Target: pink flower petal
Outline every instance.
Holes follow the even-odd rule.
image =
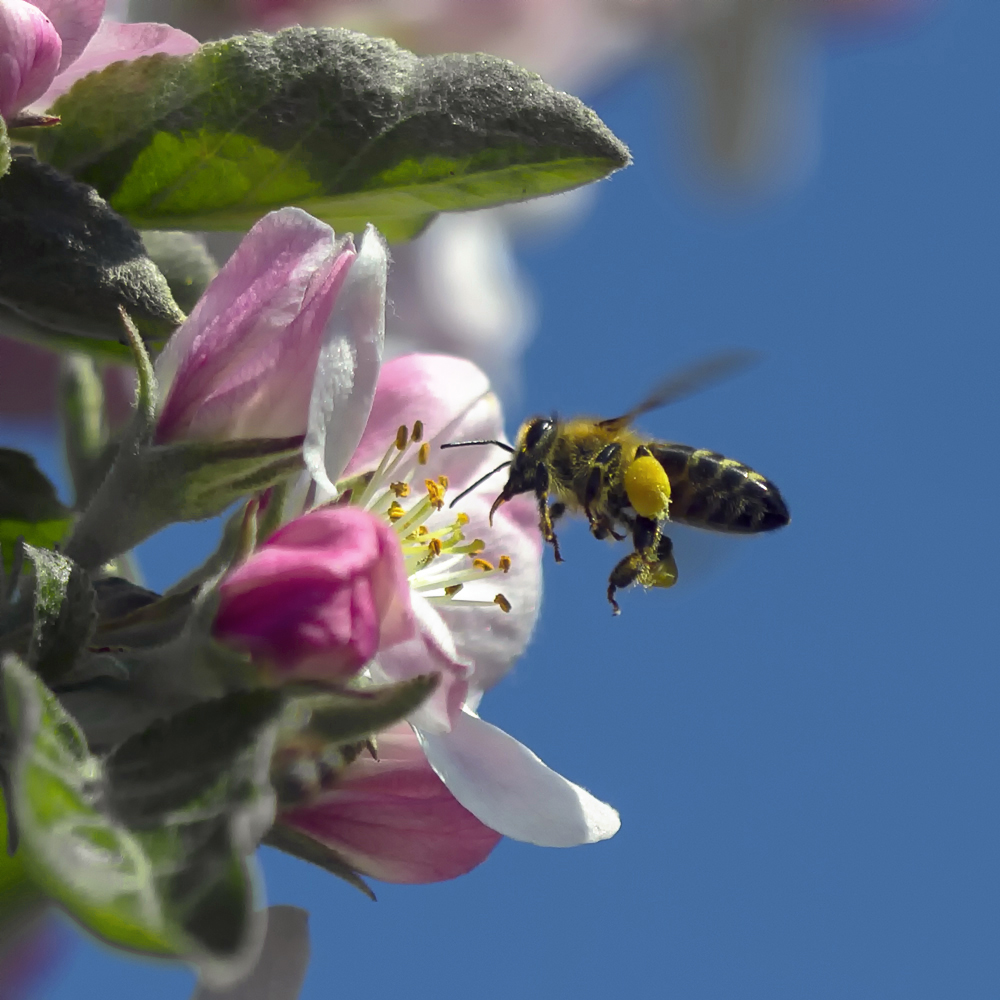
[[[52,81],[59,63],[62,44],[58,33],[48,17],[36,6],[23,0],[4,0],[0,5],[0,116],[8,119],[42,94]]]
[[[40,9],[52,22],[62,41],[62,56],[57,72],[76,60],[85,49],[101,23],[105,7],[105,0],[33,0],[34,5]]]
[[[394,359],[383,365],[367,425],[345,472],[347,476],[377,465],[402,424],[411,427],[416,420],[422,420],[425,430],[425,440],[435,443],[446,438],[464,417],[489,391],[488,378],[472,363],[463,359],[440,355],[413,354]]]
[[[130,24],[103,20],[95,33],[74,61],[65,59],[65,37],[63,69],[45,92],[35,103],[39,108],[46,109],[80,79],[92,72],[99,71],[116,62],[135,59],[160,53],[173,56],[189,55],[199,47],[198,41],[191,35],[165,24],[148,23]],[[101,0],[102,10],[105,3]]]
[[[155,364],[162,397],[156,440],[164,442],[185,437],[279,437],[305,433],[308,408],[308,392],[313,380],[325,320],[354,257],[353,248],[336,243],[332,229],[301,210],[289,208],[268,214],[254,226],[202,296],[185,323],[174,334]]]
[[[311,392],[307,435],[303,450],[304,462],[321,490],[331,496],[336,492],[335,483],[356,447],[368,420],[379,379],[384,342],[385,295],[388,258],[384,243],[376,230],[369,225],[363,235],[358,254],[326,326]]]
[[[431,768],[410,728],[402,724],[377,735],[378,761],[363,755],[346,769],[338,784],[321,803],[284,812],[278,819],[334,849],[362,873],[392,883],[423,883],[445,880],[464,874],[486,859],[501,837],[460,805]]]
[[[466,710],[454,723],[449,733],[438,735],[418,731],[418,736],[431,765],[457,799],[486,825],[514,839],[550,847],[567,847],[609,839],[621,827],[618,812],[549,768],[534,753],[507,734]]]
[[[306,677],[332,682],[355,674],[372,659],[381,644],[402,642],[417,633],[398,537],[387,523],[359,509],[344,506],[314,510],[279,529],[243,563],[225,576],[219,588],[219,605],[212,632],[220,640],[252,654],[263,669],[272,671],[277,682]]]

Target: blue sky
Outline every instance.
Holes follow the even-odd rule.
[[[508,428],[534,412],[617,414],[637,399],[662,372],[724,346],[759,348],[766,360],[747,374],[641,421],[651,435],[723,451],[758,468],[780,485],[794,517],[785,531],[753,540],[679,538],[680,583],[672,591],[624,594],[622,617],[612,619],[603,593],[617,554],[577,527],[561,533],[565,566],[546,561],[544,610],[536,639],[511,676],[485,699],[481,712],[621,811],[623,830],[609,843],[559,852],[504,841],[487,863],[465,879],[431,887],[380,887],[377,905],[299,862],[265,851],[271,898],[311,909],[314,958],[303,997],[507,998],[671,997],[679,1000],[997,997],[1000,993],[997,772],[997,498],[998,238],[1000,231],[1000,6],[989,0],[944,0],[897,32],[836,40],[824,51],[823,143],[815,172],[794,190],[739,210],[704,197],[688,184],[662,99],[671,89],[652,68],[636,71],[591,98],[600,115],[632,148],[636,164],[600,187],[593,212],[574,229],[519,253],[539,297],[543,327],[526,355],[523,393]],[[184,998],[191,978],[77,945],[43,992],[51,1000]],[[146,561],[156,583],[175,576],[169,544],[153,542]]]

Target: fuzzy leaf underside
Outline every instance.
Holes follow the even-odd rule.
[[[17,155],[0,181],[0,320],[20,330],[20,336],[33,335],[58,347],[65,343],[85,350],[90,339],[117,341],[122,335],[119,307],[126,309],[144,335],[152,339],[163,339],[184,319],[162,274],[148,257],[138,233],[93,190],[28,155]]]
[[[80,81],[53,106],[64,123],[38,137],[38,153],[54,165],[93,185],[118,211],[143,228],[245,229],[271,209],[295,204],[343,231],[359,232],[371,221],[391,242],[412,238],[439,212],[475,209],[567,190],[603,177],[630,162],[627,150],[588,107],[511,62],[485,54],[418,57],[393,43],[342,29],[294,27],[272,35],[257,33],[208,44],[186,57],[153,56],[112,66]]]

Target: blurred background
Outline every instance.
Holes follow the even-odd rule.
[[[627,592],[614,620],[603,592],[617,553],[576,525],[560,532],[565,565],[546,557],[543,617],[529,651],[480,712],[622,812],[622,831],[608,843],[560,852],[503,841],[486,864],[454,883],[411,887],[376,885],[378,904],[303,863],[264,849],[270,899],[310,910],[313,956],[302,997],[459,998],[665,996],[679,1000],[997,997],[1000,993],[998,819],[997,517],[989,506],[1000,493],[997,420],[1000,122],[1000,6],[990,0],[808,3],[804,0],[428,1],[334,4],[255,2],[166,4],[132,2],[133,19],[167,19],[207,37],[253,24],[342,23],[396,36],[417,50],[488,49],[513,57],[581,94],[632,150],[635,165],[578,197],[437,221],[420,241],[397,250],[390,327],[396,346],[464,352],[486,366],[505,394],[509,434],[532,413],[616,415],[637,400],[661,373],[727,346],[760,349],[765,360],[750,372],[640,421],[651,436],[718,450],[751,464],[781,486],[793,523],[778,534],[741,541],[691,532],[675,536],[680,581],[672,591]],[[48,943],[49,967],[34,995],[55,1000],[175,1000],[191,993],[192,975],[107,953],[62,924]],[[215,545],[215,524],[176,527],[141,549],[150,585],[165,587]],[[0,418],[0,444],[36,450],[48,472],[61,475],[38,381],[15,412]],[[0,379],[18,370],[7,356]]]

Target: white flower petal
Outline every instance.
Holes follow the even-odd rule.
[[[325,332],[310,401],[309,424],[303,451],[306,466],[320,487],[332,494],[336,492],[334,485],[361,439],[371,408],[381,364],[384,342],[385,291],[388,260],[385,246],[376,230],[368,225],[362,238],[356,258],[339,293]]]
[[[523,653],[533,632],[540,610],[542,586],[541,543],[534,498],[517,498],[499,509],[492,528],[488,525],[488,509],[500,485],[491,490],[485,486],[462,500],[456,508],[470,516],[469,524],[462,530],[467,539],[479,538],[486,542],[480,556],[496,566],[504,554],[512,560],[508,573],[492,573],[480,579],[464,582],[462,592],[452,601],[438,603],[437,610],[451,632],[459,657],[474,664],[469,683],[483,689],[490,689],[504,676]],[[499,592],[508,600],[511,610],[506,614],[496,605],[491,607],[471,606],[463,602],[481,601],[492,602]]]
[[[438,735],[418,731],[417,735],[433,768],[459,802],[483,823],[508,837],[542,846],[567,847],[609,839],[621,827],[618,812],[549,768],[531,751],[509,735],[465,710],[455,721],[450,733]]]

